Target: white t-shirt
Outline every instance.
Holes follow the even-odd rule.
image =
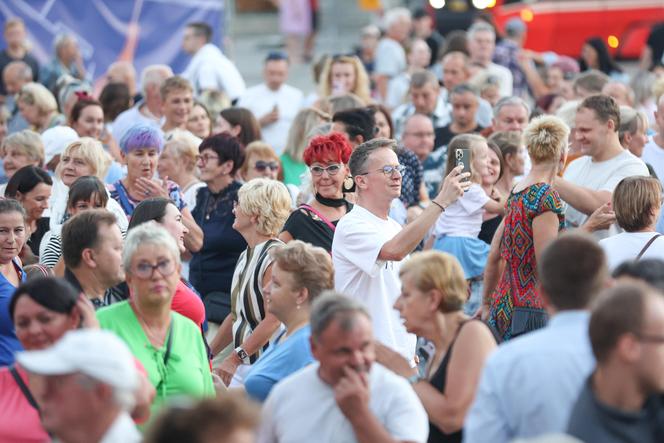
[[[664,181],[664,147],[659,146],[653,139],[653,136],[650,136],[644,148],[641,158],[644,162],[651,165],[660,181]]]
[[[198,181],[181,190],[183,196],[183,200],[186,202],[186,206],[192,213],[196,205],[196,196],[199,189],[206,186],[206,182]]]
[[[340,219],[333,238],[332,254],[335,271],[335,290],[352,298],[363,304],[371,315],[375,337],[384,344],[396,350],[408,359],[413,359],[417,337],[407,333],[398,313],[392,306],[400,294],[401,284],[399,278],[400,262],[379,260],[378,257],[382,246],[400,232],[402,226],[392,219],[383,219],[356,204],[348,214]]]
[[[119,144],[125,134],[131,127],[140,123],[148,125],[161,130],[164,120],[163,118],[156,120],[144,115],[140,111],[140,107],[145,103],[139,102],[138,104],[118,115],[112,126],[112,134],[115,141]]]
[[[223,91],[232,101],[238,98],[245,92],[246,86],[244,80],[233,62],[224,55],[219,48],[209,42],[196,52],[182,75],[191,82],[197,96],[200,92],[207,89]]]
[[[385,102],[385,105],[390,109],[394,109],[403,104],[409,101],[408,92],[409,92],[411,76],[406,72],[402,72],[402,73],[390,79],[388,84],[387,95]]]
[[[390,78],[394,77],[405,71],[407,67],[407,63],[405,51],[400,43],[388,37],[385,37],[380,40],[376,49],[374,73],[380,75],[384,75]]]
[[[624,149],[621,154],[602,162],[594,162],[590,156],[580,157],[569,164],[564,174],[564,178],[574,184],[597,191],[604,190],[612,193],[616,186],[623,178],[631,176],[649,176],[648,170],[643,161]],[[568,205],[565,215],[567,221],[573,226],[577,227],[582,225],[589,216]],[[609,234],[608,229],[594,233],[597,238],[606,238]]]
[[[333,387],[325,383],[318,375],[319,364],[317,362],[306,367],[278,383],[270,393],[263,408],[261,423],[257,443],[297,443],[314,441],[318,443],[345,443],[358,442],[352,427],[335,402]],[[405,379],[374,362],[369,373],[369,408],[390,435],[397,441],[427,442],[429,428],[427,414],[414,391]]]
[[[483,215],[484,211],[483,207],[490,199],[480,185],[474,183],[469,188],[458,200],[447,207],[437,220],[434,231],[434,236],[446,235],[458,237],[470,237],[477,238],[481,230]]]
[[[289,129],[295,117],[301,108],[303,101],[303,93],[297,88],[284,84],[276,91],[272,91],[264,83],[247,89],[238,102],[238,106],[247,108],[255,115],[257,119],[271,112],[276,104],[280,118],[275,122],[261,128],[263,140],[273,147],[278,155],[282,153],[286,146]]]
[[[628,260],[634,260],[643,248],[657,233],[655,232],[625,232],[600,240],[599,244],[603,248],[607,258],[608,270],[612,271],[619,265]],[[643,259],[650,258],[664,260],[664,236],[660,236],[650,245],[641,258]]]

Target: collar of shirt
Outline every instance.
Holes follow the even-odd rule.
[[[590,315],[589,311],[583,310],[565,310],[557,312],[550,320],[547,327],[552,328],[557,328],[589,321]]]

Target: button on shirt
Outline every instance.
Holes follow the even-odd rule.
[[[263,138],[279,155],[284,150],[287,142],[287,138],[290,127],[295,117],[302,106],[303,98],[303,93],[298,89],[288,85],[284,84],[276,91],[269,89],[266,84],[261,84],[250,88],[242,95],[238,102],[238,106],[248,108],[258,119],[269,113],[277,106],[279,116],[278,120],[261,128]]]
[[[546,327],[501,345],[489,358],[483,370],[475,400],[467,416],[464,428],[464,443],[489,442],[495,443],[508,442],[516,438],[527,438],[549,433],[564,433],[579,392],[584,382],[593,369],[595,363],[588,336],[589,313],[584,311],[564,311],[555,315]]]

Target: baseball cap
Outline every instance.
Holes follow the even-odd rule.
[[[68,126],[55,126],[44,131],[41,135],[42,141],[44,145],[45,160],[45,164],[49,163],[56,155],[61,155],[69,144],[79,139],[79,137],[75,130]]]
[[[53,346],[44,350],[19,352],[16,356],[17,361],[29,372],[40,375],[62,375],[76,373],[81,373],[103,383],[120,389],[135,390],[139,384],[138,374],[133,355],[125,343],[112,332],[95,329],[82,329],[68,332]]]

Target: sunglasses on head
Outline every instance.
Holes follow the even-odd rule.
[[[279,164],[275,161],[268,162],[260,160],[255,163],[254,167],[257,171],[262,172],[266,170],[268,168],[273,171],[277,171],[279,168]]]

